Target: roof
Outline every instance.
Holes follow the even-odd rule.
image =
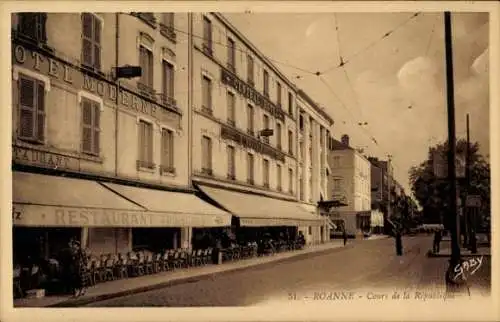
[[[314,108],[315,112],[316,111],[330,123],[330,126],[334,124],[334,121],[326,111],[322,108],[309,96],[301,89],[298,89],[297,94],[301,97]]]
[[[348,145],[346,145],[339,141],[333,138],[331,138],[332,146],[333,150],[354,150],[354,148],[353,148]]]

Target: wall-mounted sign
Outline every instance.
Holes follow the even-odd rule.
[[[234,88],[239,93],[245,97],[249,99],[257,105],[261,107],[279,120],[284,121],[285,117],[285,112],[281,108],[274,105],[269,99],[262,95],[258,92],[251,86],[246,83],[240,79],[235,75],[229,71],[221,67],[221,80],[223,84],[228,85]]]
[[[13,62],[23,67],[51,77],[72,86],[77,89],[82,89],[99,96],[106,102],[110,102],[114,105],[118,104],[119,108],[150,116],[163,122],[168,122],[176,128],[180,127],[181,117],[179,114],[165,108],[162,105],[146,99],[134,93],[128,89],[120,87],[120,92],[114,82],[104,79],[98,79],[84,73],[74,66],[59,59],[47,56],[17,44],[12,47],[13,52],[12,54]]]
[[[273,158],[282,162],[285,162],[285,155],[277,150],[265,144],[256,138],[250,136],[242,133],[235,129],[226,125],[222,124],[221,127],[221,138],[231,140],[247,148],[253,149],[257,152],[268,155]]]
[[[59,154],[45,151],[22,147],[16,146],[12,146],[12,154],[13,162],[18,164],[31,165],[41,167],[56,169],[68,169],[79,170],[79,159],[77,158]]]

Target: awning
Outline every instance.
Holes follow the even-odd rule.
[[[325,218],[307,211],[297,202],[281,200],[269,197],[261,196],[239,192],[230,191],[225,189],[209,187],[204,185],[199,185],[200,189],[206,194],[234,215],[240,218],[240,225],[257,227],[262,226],[288,226],[311,225],[321,225],[326,223]]]
[[[17,226],[44,226],[67,227],[99,226],[129,226],[131,221],[136,220],[139,224],[148,222],[143,209],[110,191],[98,183],[93,181],[68,178],[62,177],[19,172],[13,172],[13,224]]]
[[[224,211],[202,200],[193,194],[189,193],[176,192],[157,190],[107,183],[101,183],[118,194],[145,208],[151,216],[158,218],[156,225],[163,227],[219,227],[231,225],[231,214]]]

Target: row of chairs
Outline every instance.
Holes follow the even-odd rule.
[[[109,281],[124,278],[133,277],[173,270],[180,268],[184,268],[205,265],[212,261],[212,255],[213,249],[201,249],[188,252],[182,249],[168,250],[162,253],[154,253],[142,251],[136,252],[130,252],[126,254],[102,255],[99,257],[91,257],[87,264],[91,285],[95,285],[96,283]]]

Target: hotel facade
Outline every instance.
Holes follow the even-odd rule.
[[[334,122],[312,102],[299,103],[303,94],[289,81],[242,35],[219,13],[18,13],[12,15],[12,100],[13,240],[15,256],[49,256],[65,246],[62,242],[74,238],[95,253],[119,253],[137,249],[190,248],[197,231],[225,228],[240,233],[272,227],[294,233],[302,230],[308,243],[320,243],[328,238],[327,222],[317,214],[315,204],[325,192],[326,182],[322,175],[327,128]],[[141,76],[130,78],[117,72],[116,67],[141,66]],[[314,121],[310,139],[299,133],[299,118]],[[299,159],[299,145],[306,137],[312,152],[308,158]]]

